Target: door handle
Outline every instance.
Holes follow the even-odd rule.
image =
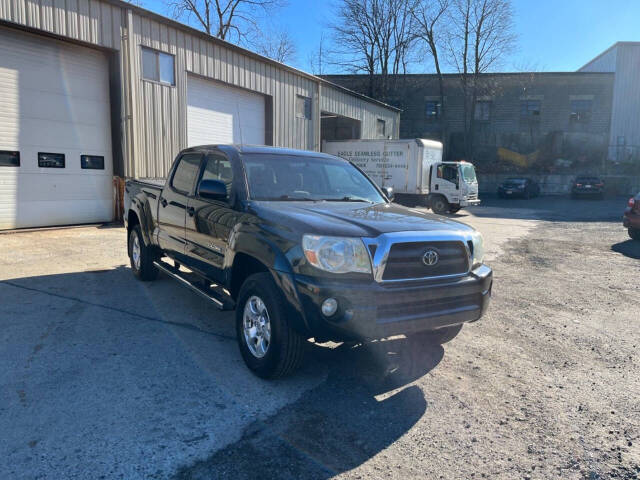
[[[435,190],[438,190],[439,188],[439,184],[435,184]]]
[[[162,206],[162,207],[166,207],[168,203],[166,199],[165,198],[161,198],[160,202]]]
[[[193,217],[195,213],[195,211],[194,207],[188,207],[187,210],[188,215],[191,217]]]

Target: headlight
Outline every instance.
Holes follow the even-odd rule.
[[[368,253],[361,239],[356,238],[336,237],[332,237],[309,235],[304,235],[302,241],[302,246],[306,259],[314,266],[319,269],[334,273],[346,273],[350,272],[367,273],[371,273],[371,266]]]
[[[483,263],[484,255],[484,243],[482,234],[478,231],[474,231],[472,235],[473,250],[472,261],[472,266],[474,267]]]

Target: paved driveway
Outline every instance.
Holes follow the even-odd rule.
[[[486,328],[482,322],[465,328],[462,337],[450,345],[415,348],[402,339],[355,348],[333,345],[313,347],[305,368],[292,378],[269,383],[252,376],[244,366],[235,343],[232,313],[220,313],[196,296],[164,276],[152,284],[135,281],[127,265],[124,230],[119,227],[88,227],[0,235],[0,468],[0,478],[251,478],[256,476],[300,478],[308,475],[321,478],[345,472],[387,477],[404,454],[414,459],[392,471],[401,477],[425,475],[424,460],[435,471],[450,466],[455,456],[442,449],[442,458],[428,460],[421,455],[427,444],[404,445],[407,434],[428,439],[429,419],[446,417],[459,400],[447,401],[446,389],[452,388],[460,364],[466,365],[466,346],[479,342]],[[547,221],[562,222],[566,212],[553,200],[540,200],[536,203],[493,203],[453,216],[477,227],[485,234],[490,262],[504,255],[508,247],[531,234]],[[603,202],[597,206],[611,219],[617,212],[619,202]],[[265,442],[283,449],[268,454]],[[441,365],[450,347],[454,353],[447,364]]]

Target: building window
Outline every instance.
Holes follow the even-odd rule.
[[[441,114],[441,102],[433,100],[427,100],[425,106],[425,110],[426,118],[430,120],[436,120],[440,118]]]
[[[81,155],[81,169],[91,169],[104,170],[104,156],[88,155]]]
[[[571,122],[580,123],[586,123],[590,122],[591,118],[592,104],[592,100],[588,99],[582,100],[571,100],[571,109],[570,118]]]
[[[477,101],[474,113],[474,119],[478,121],[489,121],[490,119],[491,101]]]
[[[20,167],[20,151],[10,151],[0,150],[0,167]]]
[[[377,119],[376,128],[376,132],[378,137],[383,138],[387,137],[386,136],[386,124],[385,120],[379,119]]]
[[[311,98],[302,96],[297,94],[296,99],[296,117],[303,118],[307,120],[311,120],[311,113],[312,107]]]
[[[38,152],[38,167],[45,168],[65,168],[65,155],[60,153],[50,153]]]
[[[174,66],[174,56],[166,53],[157,51],[146,47],[142,47],[142,62],[143,78],[169,85],[175,85]]]
[[[541,111],[541,100],[522,100],[520,106],[520,113],[521,117],[532,118],[539,118]]]

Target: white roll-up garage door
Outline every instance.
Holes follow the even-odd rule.
[[[265,99],[262,95],[190,75],[188,78],[187,113],[188,146],[193,146],[211,144],[225,144],[238,143],[261,145],[265,144]]]
[[[108,67],[107,57],[102,52],[0,26],[0,229],[99,222],[110,221],[113,216],[113,199]]]

